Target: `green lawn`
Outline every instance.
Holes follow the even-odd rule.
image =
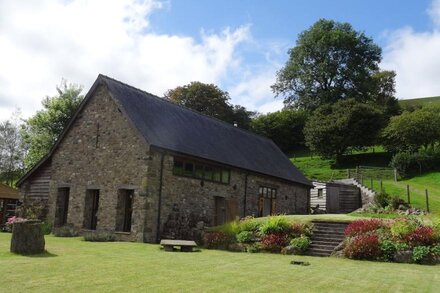
[[[412,205],[426,210],[425,189],[428,189],[430,211],[436,215],[440,215],[440,172],[432,172],[404,180],[400,180],[396,182],[392,180],[387,180],[383,181],[384,190],[391,195],[397,195],[406,200],[407,196],[406,185],[410,185],[410,200]],[[374,182],[373,185],[376,190],[380,189],[378,182]],[[369,183],[365,184],[369,186]]]
[[[415,106],[419,105],[425,107],[436,106],[440,106],[440,97],[438,96],[436,97],[428,97],[411,99],[399,100],[399,104],[404,107],[411,106]]]
[[[1,288],[3,292],[196,292],[387,292],[437,292],[440,285],[440,266],[428,266],[359,261],[342,259],[299,256],[287,256],[271,254],[252,254],[207,250],[191,253],[170,253],[159,250],[159,246],[139,243],[95,243],[85,242],[78,238],[58,238],[46,236],[48,254],[32,257],[14,255],[9,253],[10,234],[0,233],[0,264]],[[308,261],[311,266],[294,266],[289,263],[292,259]]]

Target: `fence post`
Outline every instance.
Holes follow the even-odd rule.
[[[410,203],[410,188],[408,184],[407,185],[406,187],[407,191],[407,201],[409,205]]]
[[[373,190],[373,178],[370,179],[371,186],[371,190]]]
[[[394,181],[397,182],[397,170],[398,169],[394,168]]]
[[[428,213],[430,212],[429,207],[428,195],[428,191],[429,190],[425,189],[426,204],[426,209]]]
[[[351,178],[351,174],[350,169],[347,169],[347,177],[348,179]]]
[[[383,191],[383,182],[384,181],[380,180],[380,189],[382,193]]]
[[[361,185],[364,185],[363,176],[362,174],[361,177]]]

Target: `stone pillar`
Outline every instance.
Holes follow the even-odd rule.
[[[25,254],[34,254],[43,253],[45,250],[45,241],[44,236],[41,225],[41,221],[37,220],[24,220],[26,221],[14,222],[13,226],[11,242],[10,250],[12,253]]]

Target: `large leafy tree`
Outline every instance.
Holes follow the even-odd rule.
[[[57,95],[50,97],[45,97],[42,102],[43,109],[39,111],[33,116],[26,120],[21,133],[23,140],[29,147],[27,155],[25,159],[25,165],[27,169],[31,167],[47,154],[56,141],[58,137],[62,132],[77,109],[84,97],[81,95],[82,87],[78,85],[69,83],[64,80],[56,87]]]
[[[252,130],[258,134],[265,136],[273,140],[284,152],[289,152],[304,147],[304,138],[303,131],[307,117],[307,113],[305,111],[286,108],[280,111],[270,113],[263,115],[259,115],[252,120]]]
[[[380,130],[384,127],[385,121],[382,111],[371,105],[358,102],[352,98],[347,100],[341,100],[333,104],[325,104],[316,109],[307,122],[304,130],[306,145],[313,151],[319,154],[323,157],[334,157],[338,158],[350,149],[359,149],[365,146],[374,145],[377,141]]]
[[[372,79],[373,74],[378,72],[381,59],[381,49],[369,38],[362,32],[355,31],[350,24],[321,19],[308,29],[300,34],[294,47],[289,50],[289,59],[283,68],[277,72],[277,81],[272,87],[275,94],[285,96],[285,104],[312,111],[321,105],[335,102],[341,99],[353,99],[364,102],[372,99],[371,91]]]
[[[435,147],[440,141],[440,108],[436,107],[429,107],[415,110],[412,112],[405,111],[401,115],[392,117],[387,127],[382,131],[383,143],[386,148],[391,151],[402,151],[417,152],[422,146],[426,149]]]
[[[237,123],[239,127],[247,129],[250,124],[251,117],[254,113],[246,110],[243,106],[235,105],[230,104],[230,98],[228,92],[222,90],[217,86],[213,84],[207,84],[195,81],[183,86],[179,86],[173,89],[168,90],[164,95],[164,97],[173,102],[204,114],[224,121],[230,123]]]
[[[19,131],[20,131],[19,113],[14,113],[14,118],[0,123],[0,179],[8,184],[12,186],[15,180],[20,177],[24,169],[24,163],[23,163],[25,152],[25,148],[22,142]]]

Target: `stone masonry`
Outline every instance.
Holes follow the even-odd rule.
[[[198,232],[205,226],[214,226],[215,197],[234,199],[237,204],[237,216],[258,216],[258,190],[260,186],[269,186],[277,189],[276,214],[307,214],[308,208],[309,187],[298,184],[229,167],[230,172],[230,184],[210,182],[192,178],[173,175],[174,153],[151,147],[141,137],[116,102],[109,94],[105,86],[101,84],[76,118],[51,157],[51,173],[48,203],[49,207],[48,219],[50,223],[54,223],[57,209],[57,197],[61,188],[69,188],[66,224],[73,225],[79,232],[84,231],[84,218],[86,214],[86,190],[99,190],[99,202],[96,215],[97,219],[96,229],[115,231],[122,212],[118,209],[118,196],[122,190],[133,190],[131,232],[115,232],[119,240],[133,241],[156,242],[159,230],[159,237],[182,238],[186,239],[197,238]]]

